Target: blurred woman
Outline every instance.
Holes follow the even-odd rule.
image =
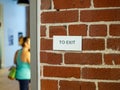
[[[16,51],[14,58],[14,62],[16,65],[16,80],[20,81],[19,82],[19,84],[20,90],[29,90],[29,83],[31,78],[30,65],[30,38],[29,37],[25,37],[23,38],[22,38],[20,43],[19,43],[22,47],[22,49]]]

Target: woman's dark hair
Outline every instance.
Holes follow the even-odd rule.
[[[23,40],[22,47],[24,47],[26,42],[28,41],[29,37],[23,37]]]

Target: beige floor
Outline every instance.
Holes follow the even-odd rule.
[[[18,81],[14,80],[7,79],[9,78],[7,76],[9,71],[8,68],[4,68],[6,69],[0,69],[0,90],[19,90],[19,86]],[[30,88],[30,90],[31,90],[31,89]]]
[[[18,81],[14,80],[9,80],[7,77],[8,73],[8,69],[0,69],[0,90],[19,90]]]

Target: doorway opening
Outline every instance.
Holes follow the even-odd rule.
[[[40,6],[40,0],[30,0],[30,7],[29,8],[26,8],[26,12],[27,14],[26,14],[27,20],[25,21],[25,25],[27,25],[28,28],[27,29],[28,31],[25,31],[25,33],[27,33],[28,36],[30,36],[31,39],[31,46],[32,48],[31,48],[31,59],[32,61],[31,61],[31,73],[32,73],[32,76],[31,76],[31,90],[40,90],[40,75],[39,74],[40,74],[40,67],[39,67],[40,65],[39,65],[39,61],[40,59],[39,59],[39,51],[40,50],[39,47],[41,46],[39,44],[40,44],[40,41],[39,38],[38,38],[40,33],[39,33],[39,30],[40,30],[40,17],[39,14],[40,14],[39,6]],[[8,6],[7,8],[10,9],[6,11],[9,11],[12,14],[11,17],[8,16],[8,17],[6,17],[6,18],[4,17],[7,22],[7,24],[9,19],[8,18],[10,18],[11,21],[11,23],[8,24],[14,24],[14,26],[13,26],[14,29],[16,27],[16,25],[18,23],[19,24],[19,28],[18,28],[14,30],[15,32],[13,32],[14,33],[14,35],[16,34],[16,36],[14,36],[14,38],[19,39],[17,37],[18,36],[18,31],[17,34],[16,34],[16,30],[18,30],[19,29],[21,31],[22,29],[20,29],[21,28],[21,22],[18,22],[17,23],[13,21],[13,19],[11,19],[11,17],[14,17],[14,18],[16,17],[16,13],[13,12],[14,11],[14,9],[16,9],[16,8],[12,8],[12,10],[11,11],[9,6],[10,3],[14,1],[14,3],[11,4],[10,6],[13,6],[15,4],[15,1],[17,1],[17,0],[0,0],[0,4],[1,2],[5,2],[5,4]],[[0,29],[1,32],[2,30],[7,30],[10,31],[10,30],[13,30],[13,29],[11,29],[11,27],[12,25],[7,25],[7,26],[5,26],[5,24],[4,23],[6,23],[4,22],[3,24],[4,24],[4,25],[3,25],[5,28],[3,29],[2,30]],[[6,39],[8,39],[6,36],[5,40],[3,40],[4,38],[2,38],[3,41],[7,41],[3,43],[3,45],[2,46],[4,46],[4,44],[7,44],[8,45],[8,40],[6,40]],[[3,61],[1,60],[2,62],[1,63],[3,63],[3,65],[1,64],[1,67],[4,67],[5,61],[4,61],[4,58],[5,56],[2,55],[3,56]],[[5,50],[2,51],[4,54],[6,51],[5,50],[9,50],[7,51],[8,52],[10,53],[9,51],[10,51],[10,48],[7,48]],[[17,15],[19,14],[21,14],[21,11],[20,10],[18,10],[18,14]],[[8,34],[2,34],[2,35],[6,35],[7,36]],[[16,41],[15,43],[19,44],[17,42],[19,41]],[[3,11],[6,10],[4,7]],[[21,20],[24,18],[20,19],[21,17],[18,18]],[[2,89],[2,90],[7,90],[7,89]],[[6,27],[10,29],[6,29]],[[8,54],[9,56],[8,56],[10,58],[9,56],[12,56]],[[0,84],[1,87],[2,84]],[[9,15],[8,13],[7,15]],[[12,47],[11,45],[10,47]],[[7,84],[5,83],[5,85]],[[10,89],[10,87],[8,87]],[[16,88],[15,90],[17,90]],[[5,12],[4,12],[5,15]],[[5,32],[6,33],[7,31]],[[7,86],[4,86],[7,87]],[[7,4],[7,3],[9,3]],[[24,14],[22,13],[22,14]],[[0,17],[2,17],[0,16]],[[1,21],[0,22],[1,23]],[[0,36],[2,36],[0,35]],[[1,37],[0,38],[1,39]],[[16,51],[16,50],[14,49]],[[5,59],[7,59],[5,58]],[[2,80],[0,79],[0,80]],[[12,83],[10,82],[10,83]],[[14,85],[15,86],[15,84]],[[31,20],[30,20],[31,19]],[[2,25],[2,24],[1,24]],[[20,32],[21,33],[21,32]],[[6,46],[5,46],[6,47]],[[1,82],[0,82],[1,83]]]
[[[18,39],[20,35],[26,36],[30,36],[30,30],[29,25],[30,27],[29,22],[30,24],[29,17],[29,7],[26,7],[17,5],[16,1],[18,0],[0,0],[0,69],[1,67],[0,72],[0,86],[1,90],[5,90],[9,89],[15,90],[19,90],[18,81],[14,80],[14,81],[9,80],[7,77],[7,76],[9,72],[9,67],[13,65],[14,64],[13,60],[15,52],[20,48],[21,48],[18,43]],[[13,88],[14,86],[14,89]]]

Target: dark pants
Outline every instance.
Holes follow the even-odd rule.
[[[30,80],[19,80],[18,79],[19,83],[20,90],[29,90],[29,84]]]

